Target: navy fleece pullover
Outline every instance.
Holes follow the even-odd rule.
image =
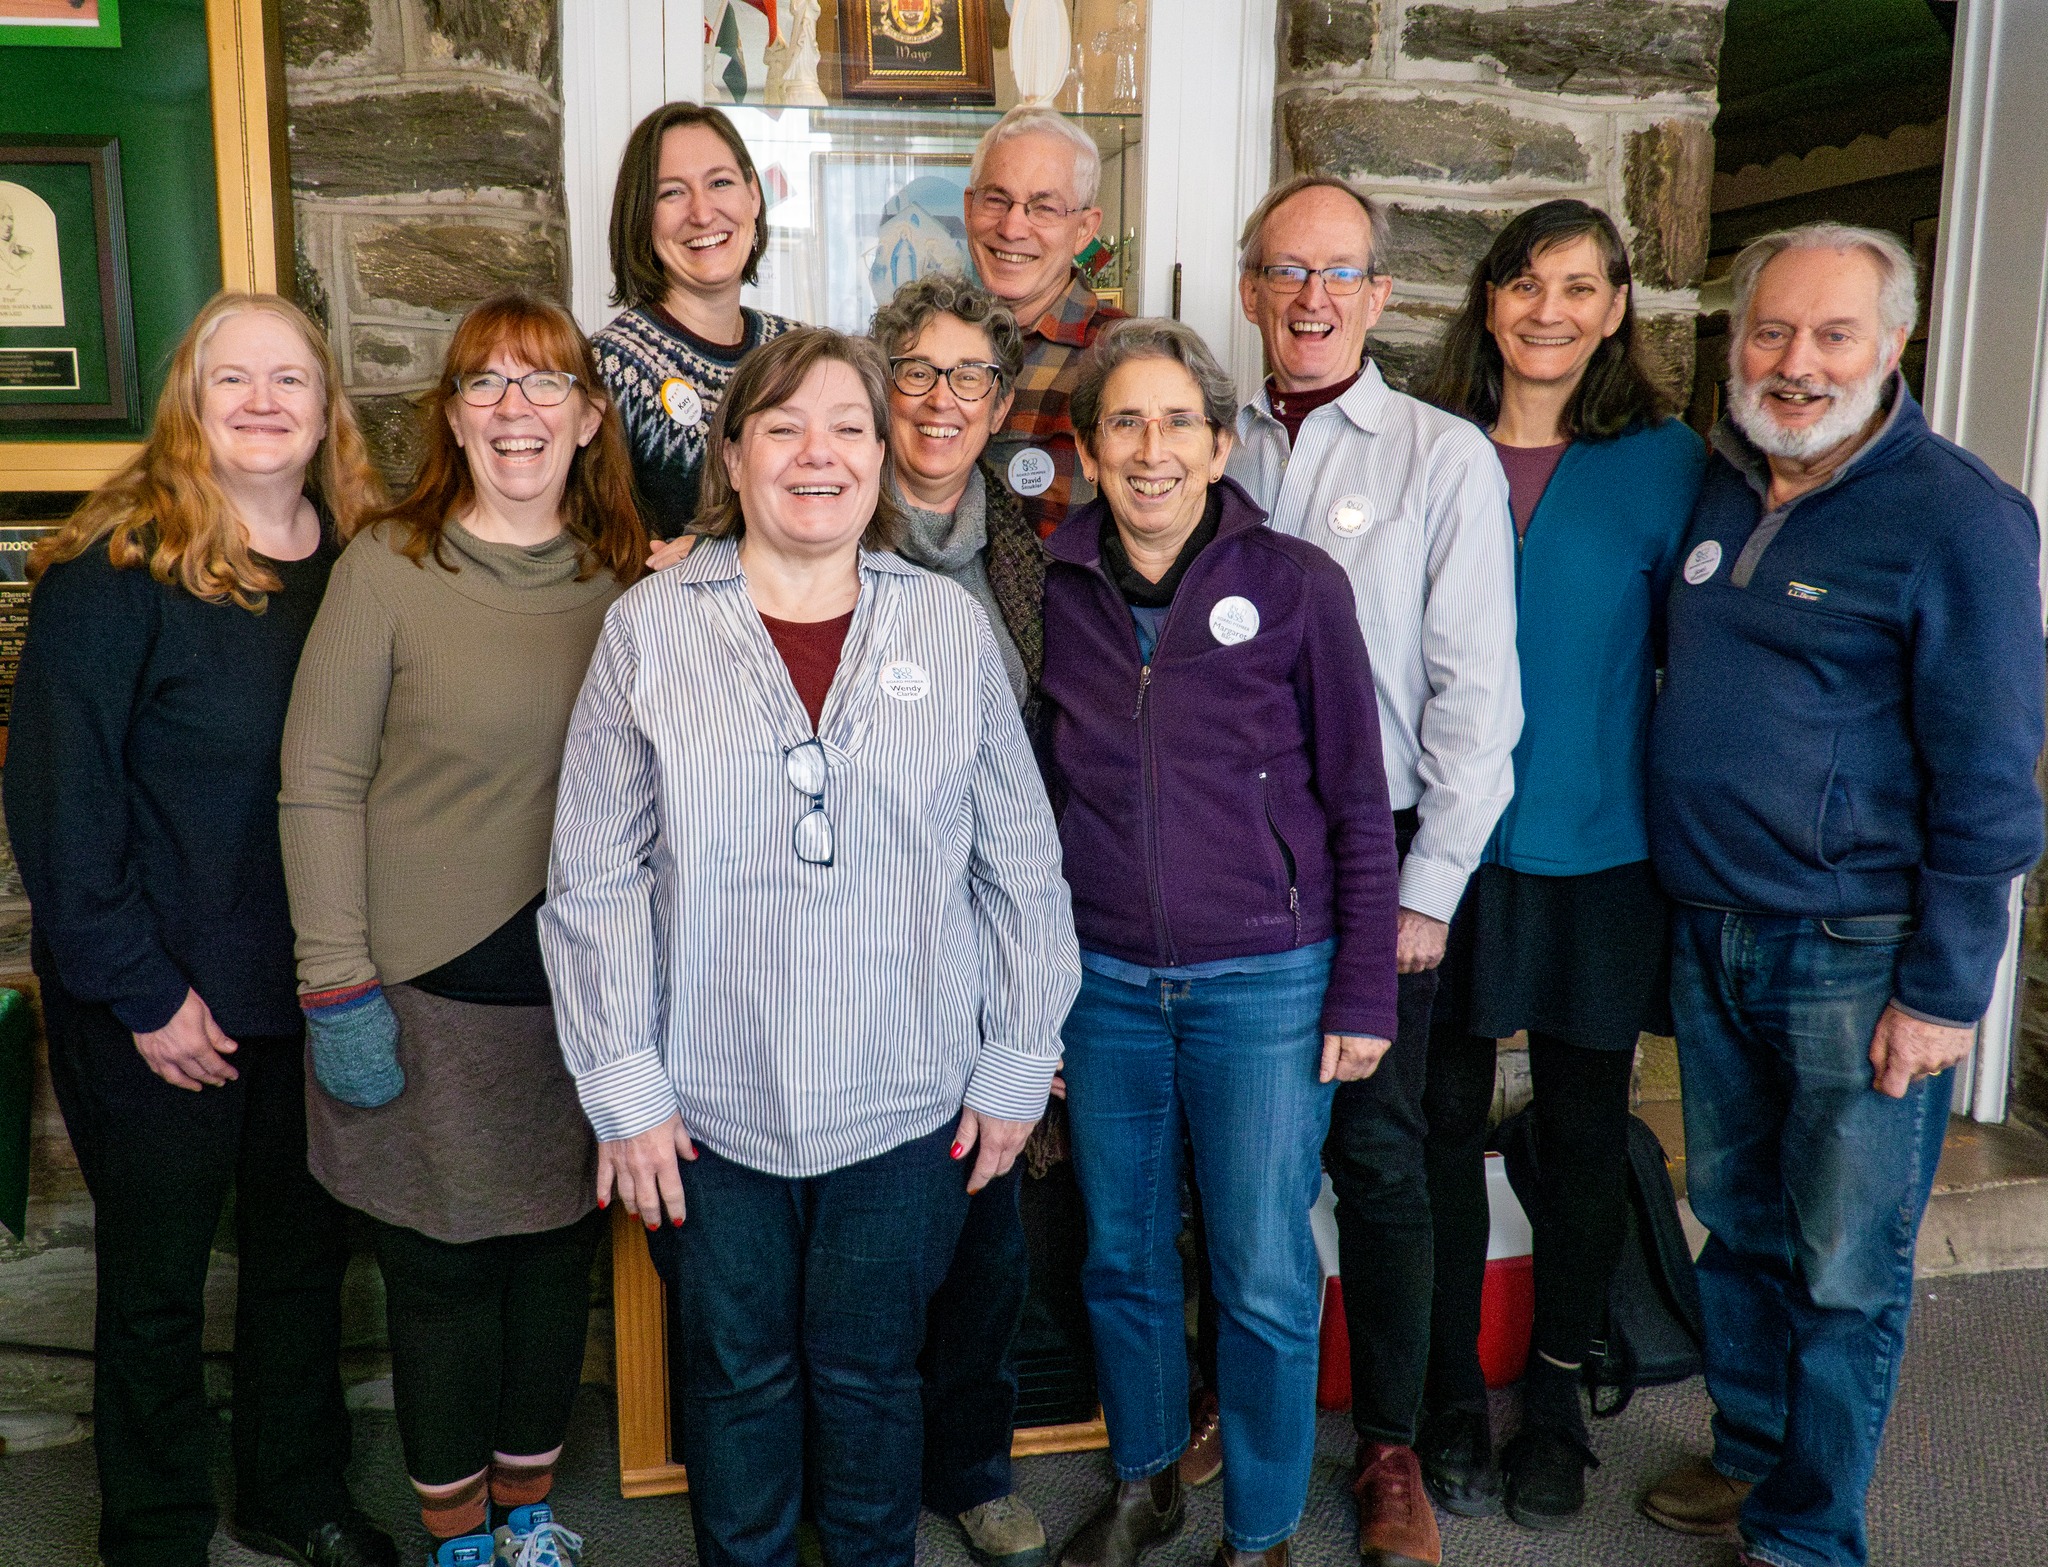
[[[1650,826],[1653,857],[1667,891],[1686,904],[1814,918],[1910,912],[1918,927],[1901,951],[1894,999],[1915,1017],[1963,1025],[1983,1016],[2005,937],[2008,887],[2043,851],[2042,807],[2033,772],[2044,741],[2044,665],[2036,519],[2028,501],[1975,457],[1932,433],[1912,396],[1895,379],[1892,411],[1881,431],[1828,484],[1770,512],[1764,458],[1727,422],[1721,426],[1668,605],[1669,662],[1651,739]]]

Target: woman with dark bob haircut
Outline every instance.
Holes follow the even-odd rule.
[[[889,409],[883,356],[867,340],[809,327],[779,337],[741,366],[717,419],[696,548],[622,598],[609,615],[570,727],[541,935],[562,1026],[563,1052],[598,1140],[597,1191],[673,1237],[656,1255],[679,1313],[683,1445],[700,1563],[708,1567],[787,1567],[805,1500],[834,1567],[908,1567],[916,1548],[923,1414],[918,1362],[929,1303],[951,1260],[973,1195],[1007,1174],[1048,1099],[1079,969],[1055,826],[987,616],[959,586],[894,556],[902,522],[883,479]]]
[[[1582,1508],[1589,1450],[1579,1402],[1581,1368],[1624,1234],[1630,1078],[1638,1033],[1660,1017],[1667,914],[1647,859],[1644,752],[1655,685],[1659,614],[1705,465],[1701,440],[1675,419],[1639,362],[1627,251],[1609,217],[1568,198],[1535,206],[1509,222],[1479,265],[1425,397],[1486,427],[1507,474],[1517,539],[1518,649],[1526,721],[1514,755],[1515,791],[1453,923],[1435,1014],[1425,1104],[1437,1271],[1428,1390],[1419,1454],[1430,1490],[1450,1512],[1475,1517],[1506,1509],[1529,1527],[1559,1527]],[[1522,1430],[1495,1465],[1477,1343],[1489,1220],[1483,1159],[1499,1038],[1528,1030],[1541,1187],[1532,1206],[1536,1307]]]
[[[765,203],[753,160],[732,122],[716,108],[677,101],[652,112],[634,128],[622,156],[612,207],[609,237],[613,303],[626,307],[593,341],[600,373],[619,409],[633,455],[634,472],[654,536],[665,539],[681,533],[694,518],[713,418],[739,363],[750,351],[796,326],[794,321],[741,306],[741,287],[754,283],[768,236]]]
[[[563,1066],[536,928],[569,713],[608,607],[640,573],[645,549],[621,433],[576,323],[557,305],[510,293],[475,306],[455,328],[440,379],[422,401],[426,455],[407,498],[371,519],[340,558],[297,676],[283,743],[282,838],[314,1077],[307,1094],[311,1170],[331,1194],[367,1217],[385,1283],[397,1426],[437,1567],[500,1559],[573,1562],[580,1545],[545,1505],[582,1368],[591,1260],[600,1234],[595,1148]]]

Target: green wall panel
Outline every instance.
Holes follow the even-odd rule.
[[[122,0],[122,44],[114,49],[0,47],[0,129],[12,134],[116,135],[120,138],[122,184],[143,413],[134,426],[9,422],[6,438],[109,439],[145,431],[169,357],[180,335],[221,282],[215,170],[203,0]]]

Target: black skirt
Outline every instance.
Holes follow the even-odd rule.
[[[1525,1028],[1592,1050],[1633,1049],[1641,1032],[1669,1033],[1669,909],[1649,863],[1645,860],[1579,876],[1541,876],[1487,863],[1476,870],[1451,928],[1433,1025],[1480,1037],[1506,1038]]]

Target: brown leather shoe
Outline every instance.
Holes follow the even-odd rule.
[[[1133,1567],[1144,1550],[1177,1534],[1185,1521],[1185,1500],[1177,1466],[1173,1465],[1146,1479],[1119,1482],[1114,1497],[1084,1523],[1068,1541],[1060,1554],[1060,1567]]]
[[[1419,1461],[1412,1447],[1385,1443],[1362,1443],[1358,1455],[1359,1469],[1352,1488],[1357,1501],[1360,1555],[1370,1567],[1441,1567],[1441,1542],[1433,1509],[1424,1489]]]
[[[1227,1541],[1220,1542],[1211,1567],[1289,1567],[1290,1540],[1282,1540],[1260,1551],[1246,1551],[1230,1546]]]
[[[1641,1511],[1652,1521],[1682,1534],[1740,1542],[1738,1522],[1742,1506],[1754,1484],[1725,1476],[1705,1457],[1694,1457],[1683,1462],[1658,1481],[1641,1501]]]
[[[1191,1413],[1191,1440],[1177,1462],[1181,1481],[1184,1486],[1197,1488],[1212,1483],[1220,1474],[1224,1464],[1220,1428],[1220,1409],[1216,1395],[1205,1389],[1197,1398]]]

